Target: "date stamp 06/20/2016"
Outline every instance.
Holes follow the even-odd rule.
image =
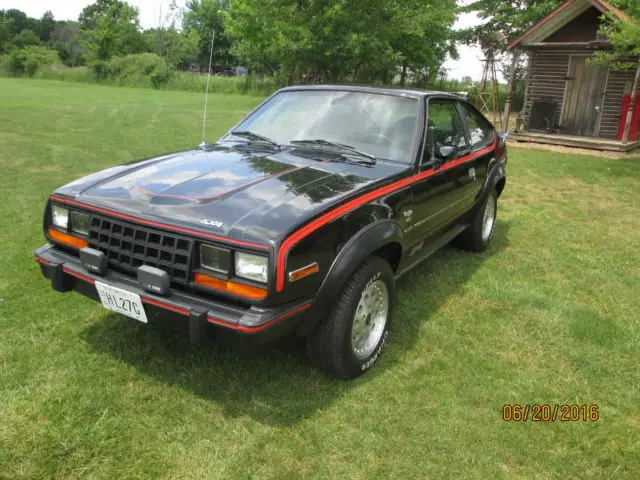
[[[505,404],[502,409],[502,417],[504,421],[523,422],[529,421],[536,422],[553,422],[557,421],[566,422],[595,422],[599,420],[599,416],[598,405],[594,404],[589,405],[585,404],[580,405],[576,404],[512,404]]]

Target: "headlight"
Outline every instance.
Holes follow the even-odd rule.
[[[91,215],[89,214],[76,211],[72,211],[70,215],[71,221],[71,228],[73,232],[88,236],[90,228],[91,220]]]
[[[202,267],[216,272],[227,273],[229,269],[230,257],[230,251],[225,249],[220,248],[204,244],[200,244],[200,262]]]
[[[259,282],[267,283],[268,277],[268,259],[267,257],[238,252],[235,253],[235,274],[240,277]]]
[[[54,205],[51,212],[52,216],[53,225],[62,229],[67,230],[68,226],[69,212],[67,208],[59,207],[61,206]]]

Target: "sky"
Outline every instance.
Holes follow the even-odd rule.
[[[460,44],[458,47],[459,60],[448,59],[443,66],[447,69],[447,77],[450,78],[460,79],[465,76],[469,76],[474,80],[480,80],[482,75],[482,53],[479,47],[475,46],[469,46]],[[481,21],[474,12],[460,14],[454,26],[454,30],[479,25]]]
[[[51,10],[56,20],[76,20],[83,8],[93,2],[90,0],[0,0],[0,9],[16,8],[22,10],[29,16],[39,18],[46,10]],[[448,59],[445,64],[448,71],[448,77],[459,79],[467,75],[476,80],[480,79],[482,72],[481,53],[479,48],[459,45],[459,60]],[[170,0],[126,0],[131,4],[139,8],[141,24],[144,28],[157,27],[160,22],[160,17],[167,14]],[[479,20],[472,12],[460,16],[453,28],[461,28],[478,24]],[[178,0],[178,4],[184,5],[185,0]]]

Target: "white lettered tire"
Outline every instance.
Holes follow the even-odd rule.
[[[308,346],[311,359],[314,364],[333,376],[343,379],[350,379],[361,375],[376,363],[387,340],[392,312],[394,307],[395,293],[395,283],[392,269],[384,259],[372,255],[356,270],[345,284],[335,306],[327,317],[316,327],[309,339]]]

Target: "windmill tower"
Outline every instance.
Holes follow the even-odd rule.
[[[486,35],[488,36],[480,40],[480,45],[484,54],[483,67],[483,71],[480,83],[478,85],[477,96],[475,101],[476,105],[481,112],[486,115],[497,124],[502,125],[502,115],[500,111],[498,92],[498,81],[496,67],[496,52],[501,51],[501,46],[504,41],[501,34],[496,33]]]

